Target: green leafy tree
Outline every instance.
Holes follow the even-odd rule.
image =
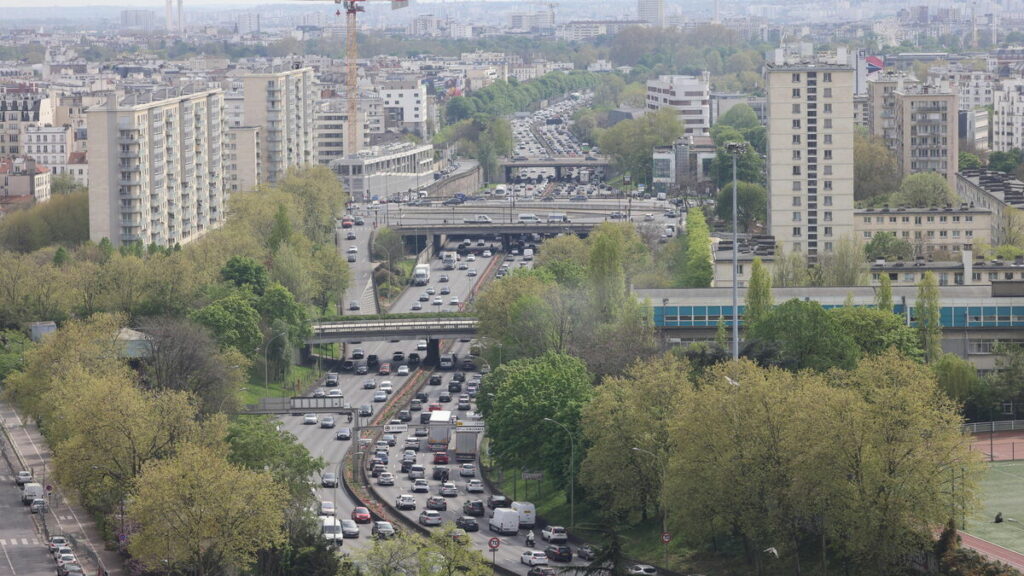
[[[591,241],[588,268],[589,284],[593,293],[593,304],[597,317],[605,321],[613,318],[620,309],[626,296],[626,286],[623,256],[623,247],[614,234],[599,234]]]
[[[955,354],[945,353],[932,366],[940,389],[952,400],[963,407],[965,417],[971,420],[986,419],[991,418],[988,409],[997,398],[993,397],[993,391],[999,388],[1000,384],[993,383],[991,387],[981,379],[975,366],[968,361],[961,358]],[[1006,398],[1013,398],[1012,394]]]
[[[744,140],[751,144],[759,153],[766,154],[766,128],[762,125],[753,109],[744,102],[733,106],[716,120],[715,126],[730,126],[742,134]]]
[[[535,260],[535,267],[548,271],[552,274],[559,285],[574,288],[582,286],[587,279],[590,254],[590,249],[580,237],[575,235],[562,235],[544,240]]]
[[[992,352],[996,355],[996,372],[991,378],[991,385],[992,401],[1013,401],[1015,413],[1020,413],[1019,405],[1024,397],[1024,346],[1013,343],[998,343]],[[987,411],[983,414],[986,419],[991,419],[991,412]],[[990,402],[986,408],[991,409],[992,404]]]
[[[264,294],[268,281],[268,275],[265,267],[258,263],[252,258],[241,256],[232,256],[221,270],[221,277],[225,280],[231,282],[237,287],[249,287],[258,297]]]
[[[780,253],[776,257],[772,270],[773,278],[773,285],[777,287],[800,287],[809,285],[810,281],[810,277],[808,271],[808,264],[805,255],[801,252]]]
[[[729,126],[721,126],[713,135],[716,146],[716,155],[712,162],[711,169],[716,185],[722,188],[733,180],[732,163],[732,157],[727,148],[727,144],[734,142],[743,142],[745,139],[744,134]],[[752,146],[747,146],[744,152],[737,157],[736,179],[741,182],[747,182],[760,184],[764,182],[764,161],[760,153]]]
[[[260,329],[260,315],[254,304],[252,296],[241,292],[235,292],[191,313],[190,319],[210,329],[222,350],[231,347],[248,357],[255,352],[262,340]]]
[[[293,234],[291,221],[286,208],[282,203],[277,208],[272,225],[268,242],[268,246],[271,252],[276,252],[281,244],[289,242]]]
[[[851,337],[859,349],[861,357],[880,354],[894,348],[903,355],[909,358],[919,358],[922,353],[915,330],[907,325],[901,316],[876,308],[845,306],[827,311],[836,321],[840,330]]]
[[[25,352],[31,348],[32,344],[28,337],[22,332],[11,330],[0,332],[0,383],[3,383],[8,375],[23,368],[25,364]]]
[[[893,312],[893,300],[891,280],[887,274],[882,274],[880,277],[880,285],[876,294],[876,305],[879,310],[889,312]]]
[[[650,183],[652,167],[651,155],[653,147],[669,145],[682,135],[683,130],[676,113],[670,109],[662,109],[634,120],[625,120],[602,132],[599,141],[602,151],[610,156],[620,172],[630,172],[635,183]]]
[[[947,179],[942,175],[936,172],[924,172],[907,175],[903,180],[896,198],[897,203],[920,208],[935,206],[943,206],[949,203],[954,203],[958,201],[958,197],[950,189]]]
[[[745,232],[749,232],[754,224],[766,222],[767,213],[767,193],[763,185],[747,182],[737,182],[737,219],[740,229]],[[716,208],[716,215],[721,219],[726,222],[730,229],[732,220],[732,182],[729,182],[719,190]]]
[[[823,371],[834,367],[849,368],[856,364],[858,356],[858,349],[852,337],[842,331],[836,320],[817,303],[792,299],[776,307],[760,321],[749,328],[749,339],[775,345],[777,353],[761,360],[791,370],[809,369]]]
[[[907,260],[913,256],[914,250],[913,246],[908,241],[897,238],[894,233],[886,232],[877,232],[868,243],[864,244],[864,252],[867,259],[871,261],[880,260],[892,260],[896,261]]]
[[[387,263],[389,266],[393,263],[399,262],[404,256],[404,248],[401,237],[396,231],[389,227],[382,227],[375,231],[374,235],[373,250],[373,256],[376,260]]]
[[[479,406],[488,422],[489,436],[494,453],[502,455],[503,464],[548,472],[561,484],[569,477],[568,461],[566,451],[570,440],[560,427],[544,419],[549,418],[567,427],[575,439],[579,438],[581,411],[593,395],[592,378],[583,362],[571,356],[549,352],[541,356],[515,360],[502,364],[489,375],[478,398]],[[576,467],[583,453],[581,449],[576,452],[577,461],[570,464]]]
[[[983,165],[978,155],[968,152],[960,151],[958,158],[958,166],[960,170],[975,169],[979,169],[983,167]]]
[[[234,419],[229,426],[226,438],[228,446],[228,460],[233,464],[255,472],[268,471],[276,482],[287,487],[293,502],[300,505],[308,505],[311,495],[309,488],[309,478],[324,467],[323,459],[312,457],[306,447],[302,445],[294,435],[289,432],[280,430],[276,422],[268,417],[248,417]]]
[[[1024,161],[1024,153],[1019,149],[1013,149],[1009,151],[995,151],[989,154],[988,163],[988,168],[992,170],[1003,172],[1011,174],[1015,172],[1020,164]]]
[[[742,321],[748,326],[755,325],[770,312],[774,304],[772,292],[772,282],[767,269],[763,264],[760,258],[755,257],[752,264],[750,278],[745,296],[745,308]]]
[[[128,517],[139,529],[130,538],[128,548],[133,557],[151,569],[179,568],[201,576],[228,570],[243,570],[254,562],[258,550],[284,543],[283,526],[288,492],[266,472],[248,470],[231,464],[223,455],[212,449],[193,444],[183,447],[174,457],[150,463],[138,479],[136,496],[129,502]]]
[[[267,325],[272,325],[276,322],[282,322],[286,326],[291,340],[295,342],[301,341],[310,332],[306,313],[302,306],[297,303],[293,295],[283,286],[273,282],[255,303],[256,308]]]
[[[918,285],[918,291],[914,307],[914,313],[921,346],[924,352],[925,361],[929,363],[936,362],[942,355],[941,341],[942,333],[940,318],[939,287],[935,276],[931,271],[925,273]]]
[[[492,284],[480,294],[475,303],[475,310],[479,319],[479,333],[492,344],[485,349],[485,356],[492,365],[519,358],[538,356],[549,350],[565,351],[566,347],[566,331],[573,325],[561,321],[567,317],[559,313],[564,307],[557,285],[541,272],[522,272],[518,271]]]
[[[686,223],[687,243],[685,287],[695,288],[709,287],[713,279],[713,266],[712,262],[710,232],[702,210],[694,207],[687,212]]]
[[[879,203],[890,197],[896,191],[900,176],[896,157],[889,149],[882,138],[871,134],[865,129],[858,129],[854,135],[854,195],[857,202]]]
[[[833,251],[818,255],[818,263],[809,270],[809,285],[814,286],[821,286],[846,287],[863,285],[866,279],[867,263],[862,249],[858,241],[849,236],[845,236],[837,241]]]

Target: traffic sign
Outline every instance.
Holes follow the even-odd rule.
[[[500,542],[499,538],[495,537],[491,537],[488,542],[488,545],[491,550],[497,550],[500,546]]]
[[[661,536],[662,542],[668,544],[671,540],[671,533],[666,531],[667,532],[662,532]]]
[[[389,424],[384,426],[384,433],[403,433],[408,431],[408,424]]]
[[[118,534],[118,539],[121,544],[125,543],[127,539],[127,535],[125,533],[122,533]]]
[[[53,490],[53,486],[48,484],[45,488],[47,492],[52,492]]]

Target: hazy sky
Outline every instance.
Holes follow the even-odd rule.
[[[44,0],[34,3],[30,0],[0,0],[0,7],[28,7],[33,6],[43,9],[48,7],[59,6],[87,7],[94,6],[128,6],[142,8],[164,7],[165,1],[159,0]],[[217,0],[213,1],[197,0],[185,0],[186,6],[197,6],[210,7],[226,5],[236,6],[241,5],[294,3],[290,1],[284,2],[280,0]],[[320,4],[325,5],[333,2],[330,0],[313,0],[307,3],[313,5]]]

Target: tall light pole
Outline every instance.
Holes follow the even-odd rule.
[[[575,529],[574,503],[575,501],[574,492],[574,467],[575,463],[574,450],[574,438],[572,433],[567,426],[553,419],[546,417],[542,420],[553,423],[561,427],[567,434],[569,438],[571,451],[570,454],[570,521],[571,529]]]
[[[269,348],[270,344],[276,339],[286,334],[286,332],[280,332],[272,337],[267,343],[265,347],[265,389],[269,392],[269,362],[268,358]]]
[[[732,360],[738,360],[739,345],[738,288],[738,237],[737,174],[737,157],[745,152],[746,147],[745,143],[730,142],[725,145],[727,150],[732,157],[732,262]]]
[[[668,569],[668,541],[665,540],[665,535],[668,534],[667,523],[667,508],[664,497],[660,498],[659,507],[661,512],[662,524],[662,539],[664,551],[664,568]],[[632,447],[631,450],[648,455],[653,459],[658,466],[661,478],[661,490],[663,495],[665,489],[664,484],[666,476],[663,458],[648,450],[637,447]]]

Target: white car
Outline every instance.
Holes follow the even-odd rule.
[[[428,346],[428,341],[426,340],[419,340],[417,343],[417,349],[418,351],[427,350]]]
[[[320,515],[327,516],[334,516],[336,513],[336,508],[335,504],[331,501],[321,501],[319,507],[320,511]]]
[[[548,559],[545,553],[539,550],[529,550],[522,553],[521,558],[521,563],[531,566],[542,565],[548,565]]]
[[[394,475],[390,472],[382,472],[378,478],[378,485],[383,486],[394,486]]]
[[[426,526],[439,526],[443,523],[443,519],[440,513],[435,510],[423,510],[419,517],[419,524]]]
[[[303,425],[314,425],[318,423],[318,415],[314,413],[304,414]]]
[[[416,506],[415,497],[409,494],[402,494],[397,498],[396,503],[396,508],[400,510],[415,510]]]
[[[347,250],[348,255],[349,254],[354,254],[358,253],[358,247],[356,246],[350,246]]]
[[[482,257],[486,257],[484,258],[490,257],[492,256],[492,252],[490,250],[486,250],[482,253]]]
[[[484,483],[479,479],[474,479],[469,480],[466,484],[466,489],[467,493],[481,493],[485,491]]]
[[[463,477],[476,477],[476,469],[475,464],[471,463],[466,463],[461,465],[459,472],[459,475]]]
[[[564,527],[548,525],[542,529],[541,534],[542,539],[551,543],[563,543],[567,541],[567,533]]]
[[[429,486],[427,481],[423,477],[415,480],[412,487],[412,491],[415,493],[421,492],[424,493],[429,492]]]
[[[475,262],[476,260],[476,256],[473,254],[469,254],[466,260],[469,262]]]
[[[379,386],[379,390],[389,394],[393,393],[393,386],[391,381],[386,380],[381,382]]]
[[[450,305],[457,306],[461,303],[458,297],[452,297],[449,302]]]
[[[627,572],[629,575],[640,576],[657,576],[657,570],[655,567],[648,565],[638,564],[630,567]]]
[[[341,390],[336,388],[333,388],[326,392],[328,393],[325,395],[329,398],[342,398],[343,394]]]
[[[410,372],[408,366],[406,365],[400,365],[397,370],[396,374],[399,376],[408,376]]]
[[[477,276],[478,273],[476,269],[475,269],[470,268],[467,272],[467,276],[469,277],[473,277]]]

